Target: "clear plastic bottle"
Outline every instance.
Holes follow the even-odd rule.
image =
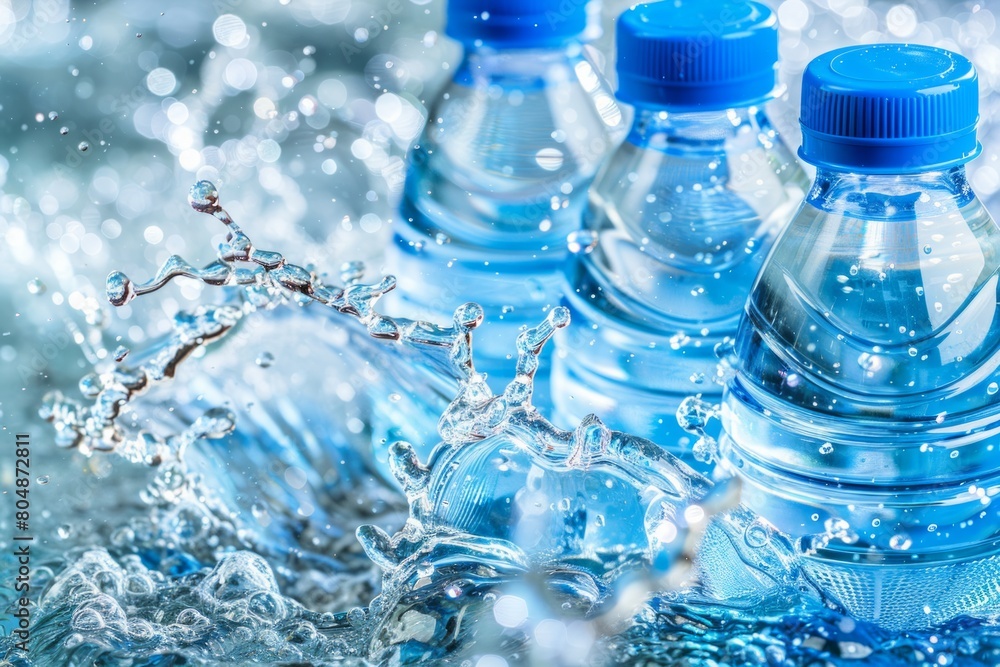
[[[515,340],[522,325],[535,326],[559,300],[561,270],[567,254],[566,236],[577,228],[587,189],[604,158],[624,136],[625,126],[609,86],[588,58],[580,39],[587,25],[586,2],[560,0],[450,0],[447,10],[447,35],[462,42],[466,52],[451,81],[431,107],[427,127],[413,150],[399,222],[385,268],[398,277],[402,302],[396,311],[434,321],[450,322],[455,307],[472,300],[484,306],[486,322],[476,335],[476,368],[489,375],[496,390],[514,376]]]
[[[765,105],[775,93],[778,40],[776,16],[765,6],[751,2],[669,2],[636,6],[624,12],[617,23],[619,99],[636,107],[631,131],[592,185],[582,230],[572,237],[565,302],[572,312],[573,325],[558,339],[551,396],[560,421],[570,426],[592,411],[613,427],[653,440],[675,453],[691,454],[675,414],[684,397],[700,393],[716,404],[721,397],[714,346],[734,334],[749,288],[773,240],[802,200],[809,182],[773,125]]]
[[[1000,300],[1000,230],[970,188],[963,165],[977,156],[978,82],[972,63],[960,55],[931,47],[885,44],[842,49],[817,57],[805,71],[802,94],[803,159],[817,166],[817,177],[801,209],[776,244],[752,290],[736,342],[737,372],[727,385],[723,409],[723,457],[743,481],[743,510],[717,519],[701,547],[702,572],[709,589],[725,596],[747,592],[788,575],[745,565],[763,562],[764,540],[740,539],[742,517],[757,515],[786,536],[795,577],[854,615],[894,629],[926,626],[958,616],[1000,612],[1000,592],[995,583],[1000,565],[1000,524],[992,499],[1000,488]]]

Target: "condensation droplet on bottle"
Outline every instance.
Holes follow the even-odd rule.
[[[909,535],[905,533],[897,533],[890,538],[889,543],[890,548],[894,550],[903,551],[907,550],[912,546],[912,541]]]

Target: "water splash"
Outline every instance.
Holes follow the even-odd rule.
[[[391,278],[364,286],[362,266],[349,263],[340,274],[343,287],[330,287],[312,270],[289,264],[280,254],[258,250],[220,207],[214,186],[201,182],[192,192],[192,206],[222,221],[230,232],[217,261],[199,270],[174,257],[147,283],[136,284],[119,272],[109,277],[109,298],[122,303],[155,290],[181,274],[228,288],[225,303],[176,316],[174,331],[153,348],[83,379],[79,389],[93,403],[85,407],[53,393],[43,408],[64,445],[88,454],[112,449],[130,460],[161,464],[142,496],[151,514],[115,531],[108,550],[75,551],[48,586],[39,608],[40,654],[74,662],[164,660],[235,664],[283,662],[413,664],[435,660],[476,662],[485,655],[545,655],[540,639],[554,628],[573,628],[586,638],[578,662],[705,661],[733,664],[783,664],[866,659],[871,664],[996,663],[1000,635],[990,623],[958,622],[930,633],[902,638],[859,623],[821,605],[797,559],[803,545],[791,545],[772,527],[734,504],[735,487],[710,484],[652,443],[610,430],[592,415],[570,432],[552,427],[532,405],[532,382],[542,347],[569,318],[557,308],[537,327],[521,332],[515,378],[495,395],[472,364],[473,331],[483,320],[482,308],[470,303],[457,309],[451,328],[386,317],[374,305],[393,285]],[[406,441],[392,444],[390,463],[410,507],[398,530],[367,523],[355,531],[364,555],[381,571],[381,592],[351,554],[345,521],[317,514],[294,529],[299,536],[283,544],[251,524],[268,522],[273,503],[242,514],[230,507],[239,493],[225,487],[239,457],[288,455],[294,448],[257,444],[259,434],[224,406],[199,409],[176,434],[161,438],[122,425],[134,399],[177,374],[179,365],[238,330],[251,314],[285,305],[319,302],[361,324],[370,340],[445,353],[440,370],[459,380],[455,398],[439,418],[440,442],[425,462]],[[702,583],[684,575],[699,539],[728,541],[734,558],[749,559],[746,572],[769,580],[717,581],[711,563],[697,563]],[[709,440],[716,407],[691,400],[678,418],[698,436]],[[323,488],[335,505],[356,492],[347,484]],[[334,524],[322,541],[313,525]],[[704,594],[717,592],[735,601],[726,605]],[[309,428],[309,417],[302,414],[292,428]],[[850,538],[831,524],[830,539]]]
[[[129,438],[117,419],[129,403],[156,384],[175,375],[178,366],[194,352],[226,336],[248,313],[276,308],[291,301],[303,305],[314,301],[355,319],[365,327],[371,338],[448,351],[449,369],[456,378],[471,378],[476,375],[472,360],[472,330],[482,322],[482,309],[471,303],[457,309],[452,327],[442,327],[429,322],[387,317],[374,310],[378,301],[395,286],[395,279],[389,275],[370,285],[360,282],[364,270],[356,262],[345,265],[341,277],[346,284],[342,287],[328,285],[316,273],[287,261],[279,252],[258,249],[219,203],[217,188],[209,181],[200,181],[192,187],[188,202],[197,211],[211,215],[227,227],[227,239],[219,249],[217,260],[200,269],[178,256],[171,256],[148,282],[136,283],[122,272],[112,272],[107,279],[107,297],[113,305],[124,306],[137,297],[154,292],[181,275],[214,286],[237,286],[243,289],[229,296],[230,303],[201,307],[192,313],[181,312],[174,318],[173,331],[135,367],[121,365],[106,372],[90,374],[80,382],[81,393],[94,402],[85,407],[57,392],[48,396],[41,415],[54,424],[61,447],[80,447],[83,452],[115,450],[124,446],[133,456],[154,463],[173,457],[191,440],[187,435],[167,442],[145,433]]]

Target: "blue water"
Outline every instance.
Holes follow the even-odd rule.
[[[755,516],[732,508],[737,489],[719,483],[694,504],[681,498],[710,488],[658,451],[592,421],[556,430],[525,404],[520,384],[485,388],[458,364],[478,315],[453,303],[434,326],[397,318],[395,291],[377,303],[401,328],[368,327],[354,318],[382,284],[380,274],[342,261],[377,258],[396,187],[402,186],[402,154],[420,130],[425,95],[432,95],[457,48],[439,36],[438,4],[345,3],[177,3],[157,9],[118,4],[18,7],[0,37],[5,96],[1,126],[7,141],[0,163],[0,355],[2,427],[32,433],[34,645],[27,657],[12,649],[11,589],[2,589],[0,661],[20,665],[466,664],[911,665],[999,665],[997,620],[962,617],[910,631],[853,619],[811,579],[795,542]],[[181,193],[199,178],[217,179],[230,210],[261,248],[277,248],[330,288],[353,285],[353,304],[330,297],[331,309],[304,294],[293,270],[272,281],[261,263],[227,260],[245,271],[216,288],[185,278],[120,308],[108,307],[103,280],[113,268],[143,279],[175,252],[199,266],[210,262],[226,231],[217,220],[186,210]],[[986,66],[997,37],[990,9],[970,3],[893,7],[887,26],[867,11],[842,14],[807,3],[787,3],[782,22],[787,75],[817,51],[841,44],[873,26],[886,38],[930,42],[950,34]],[[738,596],[722,603],[693,580],[696,544],[727,540],[744,563]],[[387,484],[369,449],[377,417],[417,451],[411,479],[434,479],[424,514],[417,484]],[[995,131],[985,128],[986,155],[970,165],[970,180],[995,203]],[[491,507],[508,522],[477,523],[443,508],[449,496]],[[616,488],[616,507],[592,501],[585,482],[590,471]],[[570,529],[562,541],[530,540],[535,526],[557,520]],[[448,408],[464,386],[475,388],[458,406],[480,405],[469,427]],[[695,427],[715,414],[709,404],[693,404],[687,419]],[[0,548],[10,554],[11,516],[0,513]],[[818,543],[852,534],[832,522]],[[652,533],[644,542],[634,533],[640,514]],[[403,445],[384,449],[402,462],[412,461]],[[527,503],[538,489],[552,498],[552,504]],[[516,376],[517,345],[511,342],[509,378]],[[553,334],[556,342],[578,328],[575,322]],[[625,545],[620,555],[607,554],[612,539]],[[448,473],[453,462],[474,479]],[[426,456],[442,441],[440,458]]]
[[[995,455],[1000,370],[998,284],[1000,230],[969,187],[963,167],[910,177],[870,177],[820,172],[804,207],[778,242],[752,292],[735,347],[737,372],[728,386],[722,418],[728,436],[721,445],[730,466],[744,481],[743,503],[789,536],[804,557],[801,572],[831,599],[861,619],[873,620],[889,628],[926,627],[964,614],[987,615],[1000,611],[1000,601],[993,587],[998,540],[996,510],[992,506],[1000,470]],[[707,584],[722,594],[741,577],[731,578],[734,542],[718,540],[703,553]]]
[[[707,403],[718,403],[722,389],[715,347],[732,340],[749,288],[772,244],[808,189],[806,177],[762,108],[677,114],[654,108],[639,108],[628,138],[610,159],[591,189],[582,231],[571,237],[575,252],[567,267],[567,303],[576,324],[559,342],[551,385],[557,418],[573,424],[590,412],[599,414],[614,427],[649,438],[694,462],[693,439],[679,426],[675,416],[683,399],[699,393]],[[707,451],[696,455],[707,463]]]
[[[857,664],[996,664],[999,636],[992,622],[962,618],[904,634],[847,616],[810,576],[795,543],[745,508],[733,507],[739,488],[707,481],[655,444],[608,428],[592,417],[566,432],[551,425],[531,404],[544,344],[568,325],[568,311],[558,308],[518,337],[514,380],[495,394],[472,363],[473,335],[484,314],[475,304],[457,309],[452,328],[382,315],[376,307],[393,281],[362,282],[356,265],[341,274],[342,287],[257,246],[218,204],[216,188],[202,181],[192,191],[192,205],[227,226],[228,238],[215,262],[198,269],[176,257],[144,284],[117,272],[108,279],[108,298],[117,304],[160,289],[182,274],[223,287],[221,303],[176,315],[173,331],[147,349],[128,352],[117,367],[81,381],[82,403],[54,393],[42,408],[64,445],[87,453],[102,482],[39,523],[65,543],[81,545],[63,552],[43,548],[37,570],[36,651],[27,659],[13,652],[13,664],[210,665],[303,663],[308,664],[528,664],[541,659],[557,664]],[[361,418],[371,415],[364,384],[399,385],[417,361],[451,381],[456,390],[440,417],[440,443],[427,461],[406,441],[390,446],[390,466],[405,500],[373,474],[364,456],[372,437]],[[718,578],[697,582],[696,547],[721,540],[738,547],[742,568],[715,568],[756,582],[724,602],[712,598]],[[112,496],[123,500],[116,517],[103,524],[64,520]],[[328,382],[339,403],[308,400],[309,390]]]
[[[386,262],[398,276],[401,295],[400,312],[435,321],[449,322],[453,309],[469,300],[482,304],[489,327],[477,338],[479,367],[501,387],[510,378],[517,331],[536,322],[558,303],[560,270],[567,256],[565,237],[578,227],[587,189],[605,156],[614,148],[626,129],[610,88],[582,45],[575,42],[557,49],[469,50],[430,110],[426,129],[411,151],[400,217]]]

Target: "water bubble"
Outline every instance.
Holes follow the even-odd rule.
[[[78,144],[77,149],[81,152],[85,152],[89,150],[90,148],[90,144],[86,141],[82,141]]]
[[[37,295],[43,294],[46,291],[47,287],[39,278],[34,278],[27,283],[27,289],[30,294]]]
[[[272,364],[274,360],[274,355],[269,352],[265,351],[256,356],[255,362],[259,367],[264,368],[269,368]]]

